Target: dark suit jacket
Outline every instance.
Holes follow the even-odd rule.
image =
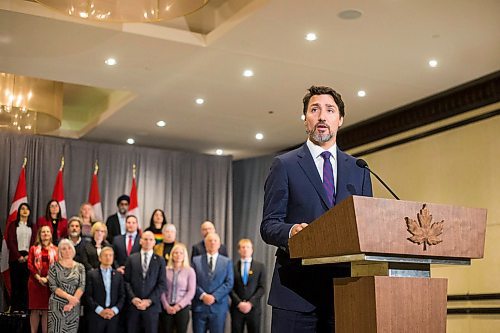
[[[234,280],[232,263],[230,259],[219,254],[216,263],[214,271],[209,274],[208,260],[206,254],[193,257],[193,268],[196,273],[196,280],[197,284],[196,293],[192,303],[192,312],[219,313],[228,311],[228,297],[233,287]],[[210,294],[215,297],[216,302],[210,306],[204,304],[199,298],[204,293]]]
[[[238,260],[234,267],[234,285],[230,295],[232,300],[231,307],[234,308],[242,301],[249,301],[252,305],[252,309],[256,312],[261,312],[261,299],[264,293],[265,287],[266,273],[264,264],[252,259],[249,272],[247,284],[245,287],[241,274],[241,260]]]
[[[332,280],[334,276],[349,275],[349,268],[328,265],[312,266],[302,266],[299,260],[291,260],[288,251],[289,232],[294,223],[310,223],[330,209],[326,194],[319,174],[308,147],[305,145],[275,158],[265,184],[265,192],[263,212],[263,218],[260,228],[262,238],[267,243],[278,247],[268,303],[272,306],[287,310],[302,312],[310,312],[316,309],[328,311],[333,301]],[[337,204],[352,195],[372,196],[372,190],[370,176],[368,170],[357,167],[355,158],[337,149],[337,181],[336,200]]]
[[[206,254],[206,250],[204,240],[202,240],[202,241],[192,246],[191,259],[191,260],[195,257],[201,255]],[[227,251],[227,250],[224,244],[221,244],[218,253],[226,257],[229,257]]]
[[[140,252],[130,255],[125,266],[125,284],[129,302],[135,297],[142,299],[150,299],[152,302],[151,306],[148,308],[156,312],[161,312],[161,304],[160,297],[163,292],[166,291],[166,264],[163,258],[153,253],[152,257],[150,261],[147,273],[145,278],[143,278],[142,271],[141,256]]]
[[[80,253],[81,255],[81,262],[84,266],[87,272],[88,271],[97,268],[100,266],[99,258],[97,253],[97,249],[95,245],[95,242],[92,238],[92,241],[90,242],[85,243]],[[104,239],[102,246],[103,247],[108,246],[112,246],[105,240]]]
[[[108,232],[107,237],[108,242],[113,243],[114,238],[119,235],[121,235],[121,231],[118,217],[118,213],[109,216],[106,221],[107,231]]]
[[[102,274],[99,267],[88,272],[87,276],[85,294],[87,304],[93,313],[98,306],[105,308],[106,294]],[[109,308],[115,307],[116,306],[121,312],[125,301],[125,292],[124,281],[122,275],[113,269],[111,276],[111,300]]]
[[[114,237],[112,245],[115,253],[115,258],[114,265],[116,269],[121,266],[125,266],[128,257],[127,254],[127,244],[126,235],[120,235]],[[140,237],[138,232],[137,234],[134,243],[132,247],[131,254],[139,252],[141,248],[140,245]]]

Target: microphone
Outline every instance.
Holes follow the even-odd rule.
[[[358,167],[367,169],[370,173],[374,175],[377,179],[392,195],[395,199],[400,200],[400,199],[389,187],[380,177],[369,168],[367,163],[365,160],[361,159],[357,159],[356,162],[356,164]]]

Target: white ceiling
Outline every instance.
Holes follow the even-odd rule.
[[[207,34],[190,32],[190,17],[168,24],[99,24],[66,17],[53,12],[36,3],[20,0],[0,0],[0,71],[108,89],[130,91],[134,98],[120,107],[102,115],[95,127],[79,134],[82,138],[97,141],[124,143],[129,136],[135,138],[137,145],[167,148],[213,154],[218,147],[237,159],[272,153],[304,141],[305,135],[300,117],[302,110],[301,101],[306,89],[313,84],[330,85],[341,93],[346,103],[345,127],[500,69],[500,0],[421,0],[417,1],[387,0],[332,1],[324,0],[227,0],[226,7],[233,2],[239,5]],[[354,20],[339,19],[338,12],[353,8],[362,12],[361,18]],[[110,55],[117,59],[118,65],[111,68],[103,63]],[[308,32],[316,32],[318,41],[308,42],[304,38]],[[255,77],[245,78],[240,74],[249,67],[255,72]],[[438,68],[430,68],[427,63],[432,57],[439,61]],[[359,98],[356,94],[359,89],[366,89],[367,97]],[[199,97],[205,98],[205,105],[195,105],[194,100]],[[159,129],[155,124],[159,120],[166,120],[167,126]],[[257,132],[265,134],[262,142],[254,139]]]

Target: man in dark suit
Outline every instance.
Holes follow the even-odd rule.
[[[265,185],[265,192],[262,223],[260,229],[263,240],[267,243],[277,247],[276,259],[268,302],[272,307],[272,332],[332,332],[334,328],[333,319],[333,277],[350,275],[349,268],[331,265],[309,266],[302,266],[300,260],[290,259],[288,248],[288,239],[305,228],[308,224],[351,195],[373,196],[369,172],[355,165],[356,159],[338,149],[336,145],[336,134],[344,119],[344,104],[339,94],[329,87],[312,86],[303,99],[304,122],[308,138],[307,142],[300,147],[275,158]]]
[[[261,299],[264,293],[266,276],[264,264],[252,259],[253,249],[253,245],[250,239],[241,239],[238,243],[238,250],[240,257],[234,267],[234,285],[231,294],[231,324],[233,333],[244,333],[245,322],[249,333],[259,333],[261,320]]]
[[[158,321],[161,310],[161,305],[160,296],[166,289],[166,264],[164,259],[153,252],[153,248],[156,242],[153,232],[147,231],[141,235],[141,252],[130,255],[127,261],[125,271],[125,283],[128,299],[132,301],[127,311],[127,321],[128,333],[140,332],[142,327],[146,333],[158,333]]]
[[[76,216],[72,216],[68,221],[68,239],[71,240],[75,248],[75,255],[74,260],[82,264],[82,257],[86,242],[82,239],[81,234],[82,223],[80,218]]]
[[[88,272],[87,277],[85,294],[88,307],[88,313],[87,311],[88,321],[89,333],[111,333],[119,331],[119,321],[118,316],[122,310],[125,300],[125,292],[124,283],[122,275],[117,272],[112,267],[114,256],[114,250],[110,247],[104,247],[99,254],[100,268]]]
[[[141,247],[140,244],[140,237],[138,234],[138,223],[137,218],[133,215],[127,216],[125,225],[126,229],[126,233],[122,235],[115,236],[113,242],[113,246],[115,253],[115,259],[114,266],[119,273],[124,274],[125,266],[126,262],[128,258],[131,254],[139,252]]]
[[[214,224],[210,221],[205,221],[201,224],[200,231],[202,236],[202,240],[198,243],[192,246],[191,256],[191,260],[196,256],[206,254],[207,252],[205,246],[205,237],[210,233],[216,233],[216,230]],[[226,247],[221,243],[219,248],[218,253],[229,258]]]
[[[192,303],[193,321],[193,333],[204,333],[208,330],[212,333],[220,333],[224,332],[224,325],[228,310],[228,296],[232,289],[233,285],[233,269],[230,259],[218,253],[220,246],[220,237],[215,233],[210,233],[205,237],[205,242],[207,253],[193,258],[193,269],[195,270],[197,283],[196,293]]]
[[[111,244],[116,236],[125,234],[125,224],[126,218],[128,211],[130,202],[130,198],[127,194],[122,194],[117,200],[117,204],[118,212],[114,214],[109,216],[106,221],[106,225],[108,229],[108,234],[107,239]]]

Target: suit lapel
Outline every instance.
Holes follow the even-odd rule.
[[[304,144],[297,154],[298,158],[298,163],[303,170],[306,176],[314,187],[320,197],[325,205],[329,208],[332,206],[330,205],[320,177],[317,170],[316,165],[306,144]]]

